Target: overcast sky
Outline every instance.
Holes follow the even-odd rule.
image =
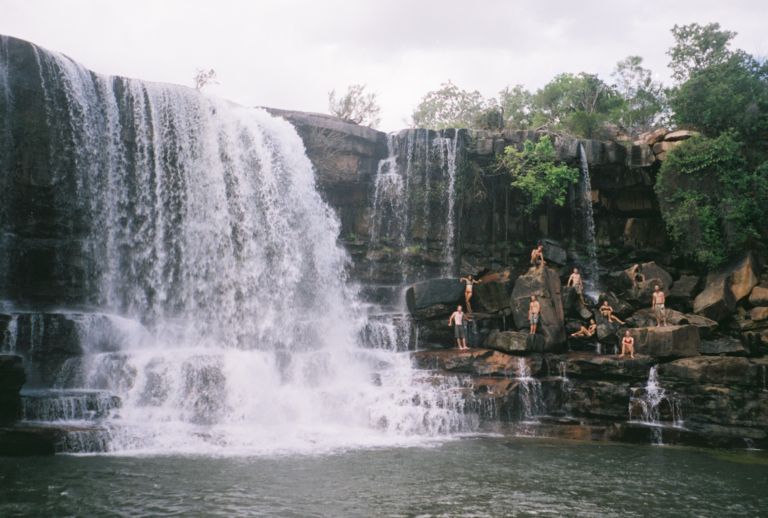
[[[641,55],[662,81],[668,78],[666,49],[672,44],[670,29],[674,24],[720,22],[724,28],[739,32],[734,45],[756,55],[768,56],[768,0],[721,1],[689,0],[630,2],[626,1],[490,0],[281,0],[0,0],[0,33],[26,39],[44,47],[64,53],[97,72],[190,85],[197,68],[215,68],[220,84],[205,89],[210,93],[243,104],[322,112],[327,111],[327,94],[331,89],[344,90],[349,83],[364,83],[378,95],[383,114],[382,130],[393,130],[407,126],[411,112],[422,96],[449,79],[459,86],[493,96],[506,85],[522,84],[531,89],[539,88],[558,73],[587,71],[608,78],[616,62],[630,54]]]

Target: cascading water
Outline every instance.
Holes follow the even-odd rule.
[[[264,112],[206,98],[189,89],[92,74],[66,57],[41,51],[37,55],[49,124],[58,137],[51,144],[50,157],[72,157],[58,166],[50,160],[59,182],[74,182],[88,235],[83,241],[85,255],[91,259],[89,275],[94,301],[100,308],[147,325],[143,339],[123,341],[117,351],[89,352],[80,363],[82,384],[62,388],[106,391],[119,397],[121,408],[108,408],[102,424],[107,431],[94,448],[126,452],[248,453],[302,451],[397,442],[472,428],[475,419],[464,414],[456,399],[425,383],[410,364],[410,358],[386,346],[363,348],[358,342],[367,322],[346,279],[347,254],[336,243],[340,224],[316,191],[313,170],[293,126]],[[30,394],[29,411],[67,417],[86,415],[88,395],[69,393],[70,402],[35,409]],[[78,434],[65,448],[85,448]]]
[[[540,381],[531,376],[530,368],[525,357],[518,357],[516,367],[516,377],[519,383],[518,391],[519,395],[521,412],[521,421],[526,422],[535,421],[536,417],[543,414],[544,408],[542,390]]]
[[[579,149],[580,167],[581,173],[580,192],[583,208],[582,212],[583,218],[582,224],[584,245],[587,253],[587,275],[584,281],[586,287],[589,291],[593,292],[599,289],[599,265],[597,251],[596,234],[592,202],[592,194],[591,181],[587,156],[583,143],[579,142]]]
[[[455,267],[455,211],[457,160],[457,152],[459,144],[458,134],[454,134],[453,138],[443,137],[436,139],[436,143],[439,147],[441,168],[446,172],[447,180],[446,192],[447,204],[447,214],[442,261],[444,265],[442,273],[443,276],[451,276],[456,274]]]
[[[651,427],[652,433],[652,440],[654,444],[663,444],[662,436],[663,418],[667,423],[671,422],[671,426],[682,427],[684,423],[679,401],[671,395],[667,394],[665,390],[658,381],[657,366],[652,366],[649,371],[648,379],[645,387],[641,389],[632,389],[629,405],[629,421],[638,421]]]

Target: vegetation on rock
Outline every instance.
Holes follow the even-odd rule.
[[[360,84],[354,84],[347,87],[346,93],[338,97],[335,90],[329,91],[328,96],[330,113],[344,120],[352,123],[359,124],[374,128],[380,123],[380,107],[375,93],[366,92],[366,85]]]
[[[548,136],[544,136],[536,143],[529,140],[524,143],[522,151],[518,151],[514,146],[507,146],[504,151],[497,159],[497,167],[501,170],[508,172],[512,178],[511,185],[523,192],[528,200],[528,204],[525,208],[526,212],[531,212],[547,202],[559,206],[563,206],[566,200],[569,186],[578,182],[579,174],[578,169],[562,164],[557,164],[555,147]]]

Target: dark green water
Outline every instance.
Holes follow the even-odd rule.
[[[361,450],[318,456],[286,456],[269,458],[151,457],[58,457],[20,459],[0,458],[0,516],[297,516],[687,516],[768,516],[768,455],[764,452],[729,452],[508,438],[475,438],[449,442],[437,447]]]

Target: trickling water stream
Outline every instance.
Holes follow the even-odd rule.
[[[579,152],[581,176],[580,189],[581,193],[583,219],[582,224],[584,245],[587,253],[587,275],[584,281],[586,287],[589,291],[593,292],[599,289],[599,267],[597,251],[596,234],[592,202],[592,192],[588,161],[584,146],[580,141],[579,146]]]
[[[672,395],[668,394],[658,381],[657,366],[652,366],[650,370],[647,382],[643,389],[632,389],[629,406],[629,421],[636,420],[651,427],[652,433],[652,440],[654,444],[663,444],[661,427],[666,426],[682,427],[684,423],[679,401]]]

